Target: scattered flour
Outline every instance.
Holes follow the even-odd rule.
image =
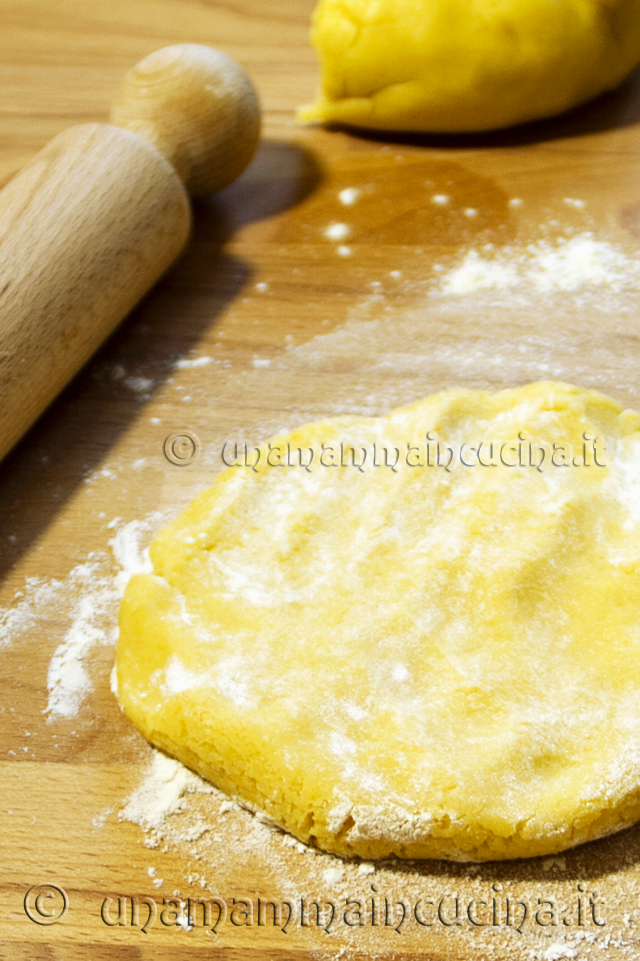
[[[328,239],[337,241],[346,239],[350,235],[351,231],[348,225],[343,223],[332,223],[324,230],[324,236]]]
[[[562,959],[573,959],[578,957],[578,949],[562,942],[554,942],[541,952],[533,950],[530,954],[531,959],[540,959],[540,961],[562,961]]]
[[[592,233],[588,232],[555,242],[541,241],[522,247],[508,247],[498,250],[489,245],[480,250],[470,249],[460,261],[441,276],[438,293],[447,296],[457,296],[469,294],[479,290],[503,290],[522,288],[534,293],[547,293],[555,291],[575,291],[582,287],[607,287],[616,291],[637,283],[640,278],[640,263],[626,255],[610,243],[594,239]]]
[[[185,806],[185,795],[196,792],[211,793],[215,790],[199,777],[190,771],[177,761],[155,750],[141,784],[129,797],[119,815],[120,819],[130,821],[139,825],[146,831],[151,831],[155,839],[162,836],[165,819],[169,816],[183,810]]]
[[[0,609],[0,647],[9,646],[13,640],[32,629],[40,615],[55,602],[66,589],[66,584],[57,580],[47,582],[39,578],[30,578],[26,583],[23,591],[17,592],[15,596],[16,604],[8,608]]]
[[[188,369],[197,368],[213,364],[214,360],[211,356],[201,356],[193,359],[185,358],[179,359],[174,365],[174,369]]]
[[[125,586],[131,574],[151,569],[147,551],[141,549],[141,541],[148,538],[152,528],[158,524],[160,516],[155,512],[144,520],[135,520],[123,526],[118,517],[106,527],[117,530],[110,542],[119,571],[114,576],[112,559],[104,552],[92,552],[84,562],[77,565],[63,578],[47,581],[37,578],[28,579],[22,591],[16,592],[14,605],[0,610],[0,647],[7,647],[53,615],[62,616],[71,623],[50,659],[47,676],[48,701],[44,712],[50,722],[63,718],[75,717],[84,700],[93,688],[87,665],[88,656],[96,646],[115,643],[117,636],[117,608]]]
[[[323,870],[323,881],[328,885],[334,885],[343,881],[345,873],[345,868],[340,865],[335,867],[329,867]]]
[[[137,394],[144,395],[148,393],[154,386],[154,382],[152,379],[138,376],[132,376],[123,380],[123,383],[133,392]]]
[[[459,266],[455,267],[448,273],[443,276],[441,283],[441,292],[446,295],[460,295],[483,289],[505,289],[515,287],[519,282],[517,266],[508,260],[483,258],[477,251],[471,249]]]
[[[148,549],[142,550],[140,545],[141,539],[147,535],[149,530],[149,519],[144,521],[134,520],[118,529],[114,537],[109,541],[109,545],[112,549],[114,557],[121,569],[115,578],[115,586],[121,596],[131,576],[136,573],[149,573],[152,569]]]
[[[343,189],[339,194],[339,199],[342,204],[346,206],[351,206],[358,200],[361,194],[361,190],[357,188],[352,187]]]
[[[86,563],[78,565],[61,584],[60,596],[66,595],[67,602],[72,604],[72,624],[56,649],[50,662],[47,681],[48,701],[45,711],[49,721],[76,716],[81,705],[93,688],[86,664],[87,656],[96,645],[114,643],[117,638],[117,605],[131,574],[151,570],[147,550],[141,551],[140,540],[148,535],[150,522],[148,518],[144,521],[135,520],[119,528],[109,543],[116,561],[121,569],[114,577],[106,555],[91,555]]]
[[[47,679],[48,701],[45,711],[50,722],[57,719],[75,717],[84,699],[93,688],[85,662],[88,653],[98,644],[114,643],[116,637],[115,628],[106,629],[102,625],[110,620],[112,625],[116,597],[113,584],[113,577],[105,572],[105,562],[98,559],[76,566],[67,577],[67,591],[75,597],[71,626],[56,649],[50,662]]]

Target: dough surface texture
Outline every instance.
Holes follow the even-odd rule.
[[[321,92],[315,104],[300,111],[300,118],[369,128],[422,132],[458,132],[494,129],[557,114],[616,87],[640,61],[640,0],[319,0],[313,19],[312,39],[321,63]]]
[[[133,575],[122,600],[116,678],[121,706],[149,740],[303,840],[343,856],[488,860],[550,854],[623,828],[640,818],[640,417],[600,394],[555,381],[496,392],[449,390],[378,419],[345,418],[308,425],[262,447],[258,467],[230,466],[150,546],[153,573]],[[378,466],[360,462],[375,442]],[[441,466],[432,466],[441,443]]]

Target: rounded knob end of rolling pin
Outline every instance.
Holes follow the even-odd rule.
[[[111,123],[137,134],[155,146],[173,165],[191,196],[197,197],[223,188],[239,176],[253,157],[260,138],[260,107],[255,89],[245,70],[230,57],[210,47],[196,44],[181,44],[163,48],[149,55],[133,67],[125,78],[111,110]]]

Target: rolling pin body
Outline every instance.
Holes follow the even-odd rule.
[[[57,136],[0,193],[0,458],[5,454],[180,253],[189,235],[191,217],[189,200],[179,176],[161,153],[134,133],[107,125],[90,124],[73,127]]]

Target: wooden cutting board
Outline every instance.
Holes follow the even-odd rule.
[[[187,41],[217,45],[247,67],[259,90],[265,112],[264,142],[250,170],[226,192],[197,204],[193,240],[184,256],[0,467],[0,665],[0,959],[221,958],[287,959],[364,958],[494,959],[635,957],[640,951],[640,829],[549,859],[478,866],[437,863],[361,865],[310,853],[214,794],[187,794],[184,811],[166,819],[158,834],[120,817],[131,794],[150,778],[151,752],[119,710],[109,687],[117,597],[112,581],[134,540],[141,545],[221,469],[224,441],[258,442],[284,428],[336,413],[376,414],[450,386],[495,388],[555,377],[602,390],[629,406],[639,407],[640,79],[637,75],[618,92],[560,119],[481,137],[395,138],[298,127],[293,108],[313,97],[317,67],[307,39],[311,0],[92,0],[1,0],[0,178],[3,182],[57,132],[74,122],[104,120],[116,85],[128,67],[158,46]],[[176,925],[163,899],[192,899],[195,926]],[[228,914],[214,931],[216,898],[225,900]],[[204,908],[193,899],[209,899],[213,921],[203,926]],[[285,912],[274,927],[269,899]],[[314,900],[322,909],[323,925],[315,924]]]

